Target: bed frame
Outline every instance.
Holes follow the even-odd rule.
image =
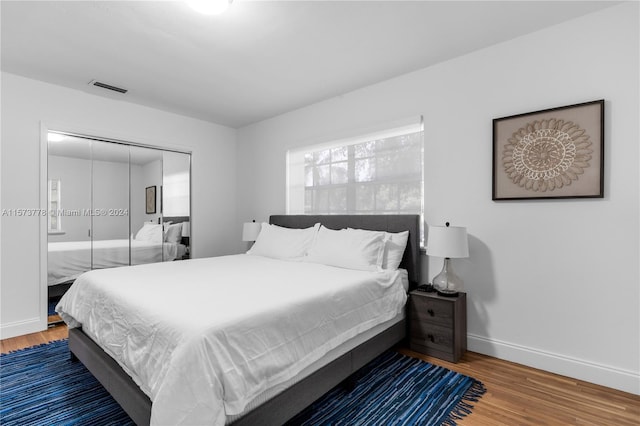
[[[348,379],[351,375],[382,353],[404,340],[407,335],[406,320],[396,324],[351,350],[233,422],[233,426],[268,425],[281,425],[308,406],[338,384]],[[86,335],[79,329],[70,329],[69,334],[69,346],[72,359],[81,361],[122,407],[137,425],[146,425],[150,423],[151,401],[117,363]],[[305,228],[319,222],[331,229],[339,229],[348,227],[391,232],[409,231],[409,238],[400,267],[408,270],[410,291],[418,285],[420,273],[420,215],[276,215],[270,217],[270,223],[288,228]]]
[[[71,280],[66,282],[49,286],[48,287],[48,298],[59,297],[63,296],[66,291],[70,288],[74,281],[75,280]]]

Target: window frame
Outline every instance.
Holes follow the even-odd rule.
[[[312,144],[288,150],[286,154],[286,214],[420,214],[422,224],[424,215],[424,124],[421,116],[399,126],[390,126],[377,131],[365,133],[354,137],[338,139],[321,143]],[[419,132],[419,142],[406,145],[412,150],[419,144],[420,158],[419,207],[412,209],[402,209],[402,178],[392,174],[390,178],[381,178],[375,175],[371,180],[357,180],[356,171],[356,161],[374,160],[374,163],[392,150],[382,150],[377,155],[375,147],[363,157],[358,155],[356,147],[364,143],[381,141],[406,135],[410,136]],[[345,187],[344,206],[338,209],[332,209],[330,201],[326,202],[327,209],[316,209],[317,201],[307,195],[311,192],[313,198],[321,191],[326,189],[329,198],[330,190]],[[377,188],[382,185],[395,185],[395,208],[391,209],[376,206]],[[372,187],[373,198],[369,208],[358,207],[358,197],[356,193],[358,187]],[[325,158],[310,165],[307,160],[326,151]],[[346,178],[341,177],[334,169],[344,169],[343,164],[346,164]],[[346,151],[346,159],[344,154],[334,156],[334,150]],[[415,177],[407,179],[404,183],[418,183]],[[407,188],[404,193],[415,193],[418,188]],[[321,168],[326,168],[323,176],[319,176]],[[421,232],[421,242],[425,232]],[[320,181],[325,181],[319,185],[315,183]],[[417,171],[413,169],[414,176]]]

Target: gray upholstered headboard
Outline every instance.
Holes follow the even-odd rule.
[[[273,215],[269,217],[271,224],[289,228],[306,228],[312,226],[316,223],[320,223],[331,229],[342,229],[347,227],[377,231],[398,232],[409,230],[409,237],[403,258],[400,267],[407,270],[410,283],[410,290],[414,289],[420,282],[420,215]]]
[[[188,222],[190,221],[190,217],[188,216],[173,216],[175,217],[168,216],[164,216],[163,219],[163,221],[170,221],[173,223],[177,223]]]

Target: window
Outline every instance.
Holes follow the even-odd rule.
[[[166,174],[163,178],[163,187],[162,191],[163,203],[163,216],[190,216],[189,205],[190,207],[189,199],[190,183],[189,171],[170,174]]]
[[[48,233],[62,233],[61,214],[60,215],[61,208],[61,179],[48,179]]]
[[[295,214],[423,214],[423,126],[421,119],[408,124],[354,138],[292,150],[287,153],[287,213]]]

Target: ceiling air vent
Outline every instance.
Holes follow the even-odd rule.
[[[128,92],[128,91],[129,90],[118,87],[104,83],[94,80],[92,80],[89,84],[93,86],[94,86],[109,90],[124,94]]]

